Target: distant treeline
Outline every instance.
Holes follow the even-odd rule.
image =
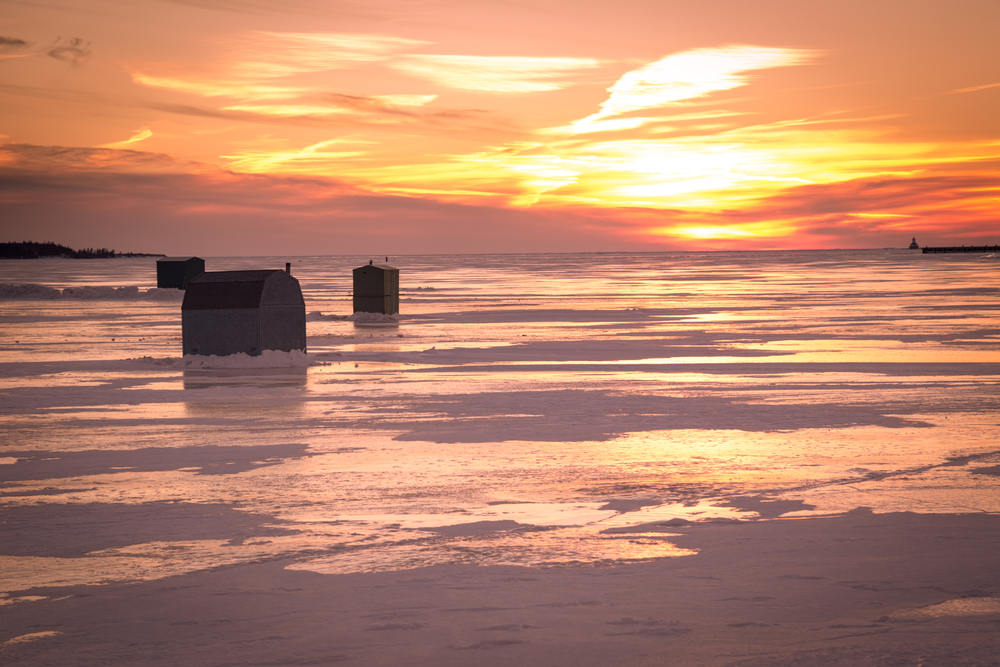
[[[0,243],[0,259],[31,259],[49,257],[61,257],[79,259],[109,258],[122,257],[161,257],[166,255],[160,254],[134,253],[118,253],[114,250],[89,248],[77,250],[51,242],[38,243],[30,241],[26,242],[16,242]]]

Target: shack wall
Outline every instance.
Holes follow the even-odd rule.
[[[242,352],[254,357],[261,353],[260,328],[258,309],[252,308],[239,309],[189,310],[182,311],[183,353],[187,354],[224,356]]]
[[[361,312],[391,314],[395,314],[399,312],[399,299],[398,295],[370,296],[361,296],[355,295],[353,298],[353,308],[354,312]]]
[[[260,349],[265,349],[285,351],[299,350],[306,351],[306,322],[304,304],[300,306],[266,306],[259,309],[260,333]]]

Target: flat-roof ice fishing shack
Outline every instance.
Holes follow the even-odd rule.
[[[388,265],[376,265],[370,264],[353,269],[353,312],[381,313],[389,315],[399,313],[399,269]]]
[[[157,281],[157,288],[174,288],[184,290],[188,282],[205,272],[205,261],[197,257],[165,257],[156,261]]]
[[[251,356],[260,355],[263,350],[306,350],[305,306],[299,282],[286,271],[274,270],[205,272],[188,283],[182,305],[183,353],[188,354],[225,356],[242,352]]]

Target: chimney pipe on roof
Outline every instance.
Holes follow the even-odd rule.
[[[291,275],[291,264],[290,262],[286,262],[285,267],[285,272],[290,275]]]

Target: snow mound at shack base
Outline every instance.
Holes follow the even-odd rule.
[[[315,360],[302,350],[293,350],[288,352],[275,350],[264,350],[259,356],[252,356],[242,353],[224,356],[210,355],[185,355],[171,366],[175,368],[186,369],[250,369],[273,368],[297,368],[313,366],[322,363]]]
[[[399,321],[399,313],[389,315],[381,313],[371,313],[359,311],[347,317],[347,320],[360,324],[397,324]]]

